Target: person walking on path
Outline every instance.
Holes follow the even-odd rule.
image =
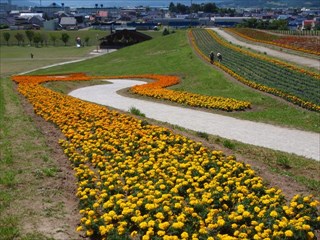
[[[222,56],[221,53],[217,53],[217,57],[219,62],[223,61],[222,60]]]
[[[209,55],[211,65],[212,63],[213,65],[214,59],[214,54],[212,50]]]

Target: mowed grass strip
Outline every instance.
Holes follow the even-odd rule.
[[[56,239],[58,235],[67,238],[65,234],[67,232],[72,235],[75,240],[78,236],[74,230],[74,226],[69,226],[73,223],[63,220],[70,207],[65,204],[62,196],[66,197],[66,193],[60,186],[62,176],[65,172],[53,153],[58,151],[47,143],[47,136],[43,134],[26,108],[25,104],[17,93],[15,84],[11,80],[9,76],[20,72],[63,61],[74,50],[68,46],[62,51],[58,50],[62,48],[44,48],[10,47],[0,46],[1,60],[0,105],[0,199],[0,240],[16,239],[27,240],[36,239],[43,240]],[[37,60],[28,58],[30,49],[35,50],[48,60]],[[87,55],[88,49],[78,53],[78,57]]]

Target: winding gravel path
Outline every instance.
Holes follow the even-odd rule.
[[[262,46],[251,43],[244,42],[239,40],[230,34],[218,28],[209,28],[211,29],[217,33],[227,41],[232,43],[236,45],[239,45],[244,47],[253,49],[260,52],[265,52],[270,56],[274,57],[291,62],[297,64],[305,66],[314,68],[320,71],[320,59],[312,59],[304,57],[286,53],[279,51],[271,49],[267,47]]]
[[[146,117],[173,124],[189,129],[215,135],[229,139],[233,139],[241,142],[296,154],[320,161],[320,134],[284,128],[262,123],[253,122],[201,111],[162,104],[149,101],[136,99],[122,96],[116,93],[119,90],[133,86],[143,84],[144,82],[127,79],[116,79],[107,81],[114,83],[111,84],[92,86],[79,89],[72,91],[69,95],[84,100],[108,106],[127,111],[133,106],[146,114]]]

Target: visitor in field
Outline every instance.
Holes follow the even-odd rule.
[[[217,53],[217,57],[219,62],[223,61],[222,60],[222,56],[221,53]]]
[[[212,50],[209,55],[211,65],[214,61],[214,54]]]

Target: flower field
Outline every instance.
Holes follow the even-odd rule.
[[[137,75],[115,76],[88,76],[82,73],[75,73],[67,76],[15,76],[14,79],[16,82],[23,83],[27,82],[40,83],[48,81],[51,79],[51,81],[70,80],[74,80],[109,79],[119,78],[140,79],[151,79],[156,81],[150,83],[141,85],[135,86],[131,88],[131,92],[136,94],[167,100],[181,104],[196,107],[213,109],[217,109],[225,111],[244,110],[250,108],[251,106],[250,102],[236,100],[236,99],[220,97],[207,96],[185,92],[165,89],[166,87],[174,85],[179,83],[179,78],[175,76],[153,75]]]
[[[320,44],[319,37],[314,37],[292,36],[280,36],[259,31],[254,29],[244,28],[233,28],[231,29],[225,29],[228,31],[248,40],[258,42],[275,45],[277,46],[294,50],[304,52],[311,54],[320,55]]]
[[[264,91],[283,98],[293,103],[314,111],[320,111],[320,94],[318,90],[320,76],[318,73],[307,71],[281,61],[272,59],[263,55],[254,53],[235,46],[224,41],[220,38],[212,30],[194,29],[189,34],[192,44],[199,54],[209,62],[208,54],[210,51],[219,52],[223,55],[223,62],[214,61],[214,64],[237,79],[241,82],[249,86],[259,90]]]
[[[35,112],[46,120],[53,123],[61,130],[65,137],[59,141],[70,161],[78,180],[77,196],[80,201],[80,212],[82,216],[77,230],[94,239],[248,239],[315,239],[315,231],[320,229],[320,217],[316,207],[320,204],[311,196],[295,196],[287,204],[280,190],[266,187],[261,179],[249,166],[239,162],[232,156],[226,156],[223,152],[206,148],[202,144],[173,133],[169,130],[101,106],[83,101],[55,92],[44,87],[38,83],[50,81],[88,80],[92,78],[82,74],[71,74],[69,75],[41,76],[16,76],[12,79],[19,83],[18,91],[26,97],[33,106]]]

